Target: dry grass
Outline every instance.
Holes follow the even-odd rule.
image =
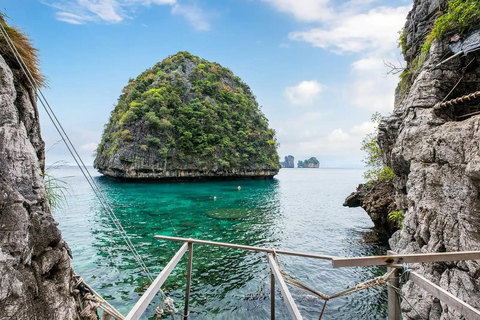
[[[26,65],[38,85],[42,86],[46,86],[46,80],[40,71],[39,66],[38,50],[33,47],[31,39],[17,28],[10,26],[8,26],[3,16],[0,13],[0,23],[2,24],[6,31]],[[0,32],[0,53],[5,56],[13,62],[20,68],[15,57],[6,40]]]

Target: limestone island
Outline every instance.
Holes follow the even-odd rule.
[[[297,167],[300,168],[319,168],[320,162],[314,157],[312,157],[303,161],[299,160],[297,164]]]
[[[268,126],[268,120],[262,112],[249,86],[231,71],[217,63],[210,62],[186,52],[180,52],[163,60],[133,79],[125,86],[104,130],[101,142],[97,148],[94,167],[105,176],[124,179],[180,180],[203,179],[269,179],[278,173],[280,166],[275,131]]]
[[[285,155],[284,162],[281,162],[281,167],[284,168],[294,168],[294,156],[290,155],[286,156]]]

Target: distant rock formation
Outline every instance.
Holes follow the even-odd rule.
[[[308,159],[303,161],[299,160],[297,166],[299,168],[319,168],[320,162],[314,157],[312,157]]]
[[[282,168],[294,168],[294,157],[291,155],[287,155],[289,156],[285,156],[285,161],[281,163]]]
[[[94,164],[100,173],[111,177],[129,179],[151,179],[174,180],[244,178],[271,178],[278,173],[280,166],[274,130],[268,127],[268,122],[249,87],[230,70],[220,65],[195,56],[187,52],[180,52],[163,60],[130,81],[123,91],[104,131]]]

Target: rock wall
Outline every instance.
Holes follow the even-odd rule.
[[[41,138],[35,92],[25,82],[17,65],[5,55],[1,54],[0,59],[0,276],[0,319],[80,319],[75,298],[71,292],[73,271],[70,262],[70,251],[63,239],[49,208],[42,176],[45,158],[44,143]]]
[[[449,38],[434,40],[424,63],[412,76],[411,86],[403,95],[397,90],[396,107],[391,116],[384,118],[380,124],[378,140],[386,163],[392,168],[397,176],[394,180],[397,208],[407,210],[403,229],[394,234],[390,242],[393,250],[402,253],[480,250],[480,116],[474,116],[458,122],[451,114],[461,112],[466,108],[480,110],[480,101],[476,100],[468,105],[461,105],[449,110],[435,110],[434,106],[445,98],[459,80],[463,77],[448,99],[454,98],[480,90],[480,67],[478,54],[473,54],[453,60],[439,67],[434,67],[447,56]],[[477,260],[475,261],[412,265],[418,272],[476,308],[480,308],[480,265]],[[421,46],[430,31],[439,12],[446,8],[447,1],[431,0],[416,0],[406,22],[407,44],[406,60],[410,63],[419,55]],[[402,290],[406,297],[421,314],[424,319],[463,319],[462,315],[448,307],[409,282]],[[421,319],[405,301],[402,305],[405,319]]]
[[[365,210],[372,220],[374,224],[374,231],[380,241],[386,244],[394,232],[398,230],[398,228],[392,220],[388,218],[390,213],[396,210],[395,195],[395,189],[390,181],[375,181],[370,184],[360,184],[355,192],[354,192],[347,197],[343,205],[349,207],[361,207]]]

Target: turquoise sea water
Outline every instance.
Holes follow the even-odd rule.
[[[154,235],[178,236],[339,256],[361,256],[387,253],[382,245],[364,243],[362,236],[373,224],[362,209],[343,208],[343,199],[362,181],[362,170],[346,169],[282,169],[276,179],[265,181],[231,181],[176,183],[129,183],[114,181],[101,176],[92,169],[92,173],[130,237],[154,275],[158,274],[182,244],[153,239]],[[138,266],[78,169],[65,167],[52,172],[57,176],[66,176],[71,189],[66,206],[54,212],[65,239],[72,250],[74,268],[93,288],[125,315],[140,297],[139,290],[147,279]],[[269,267],[264,253],[249,252],[224,248],[195,245],[191,297],[191,319],[269,319],[270,305]],[[333,269],[328,261],[280,255],[281,267],[297,279],[314,288],[327,294],[332,294],[383,273],[385,269],[376,267]],[[328,302],[323,319],[386,319],[386,288],[374,288]],[[182,309],[184,296],[187,255],[186,254],[163,287],[175,301],[177,308]],[[318,319],[322,301],[294,287],[289,287],[304,319]],[[288,311],[277,291],[276,307],[278,319],[289,319]],[[145,313],[153,319],[154,305]]]

